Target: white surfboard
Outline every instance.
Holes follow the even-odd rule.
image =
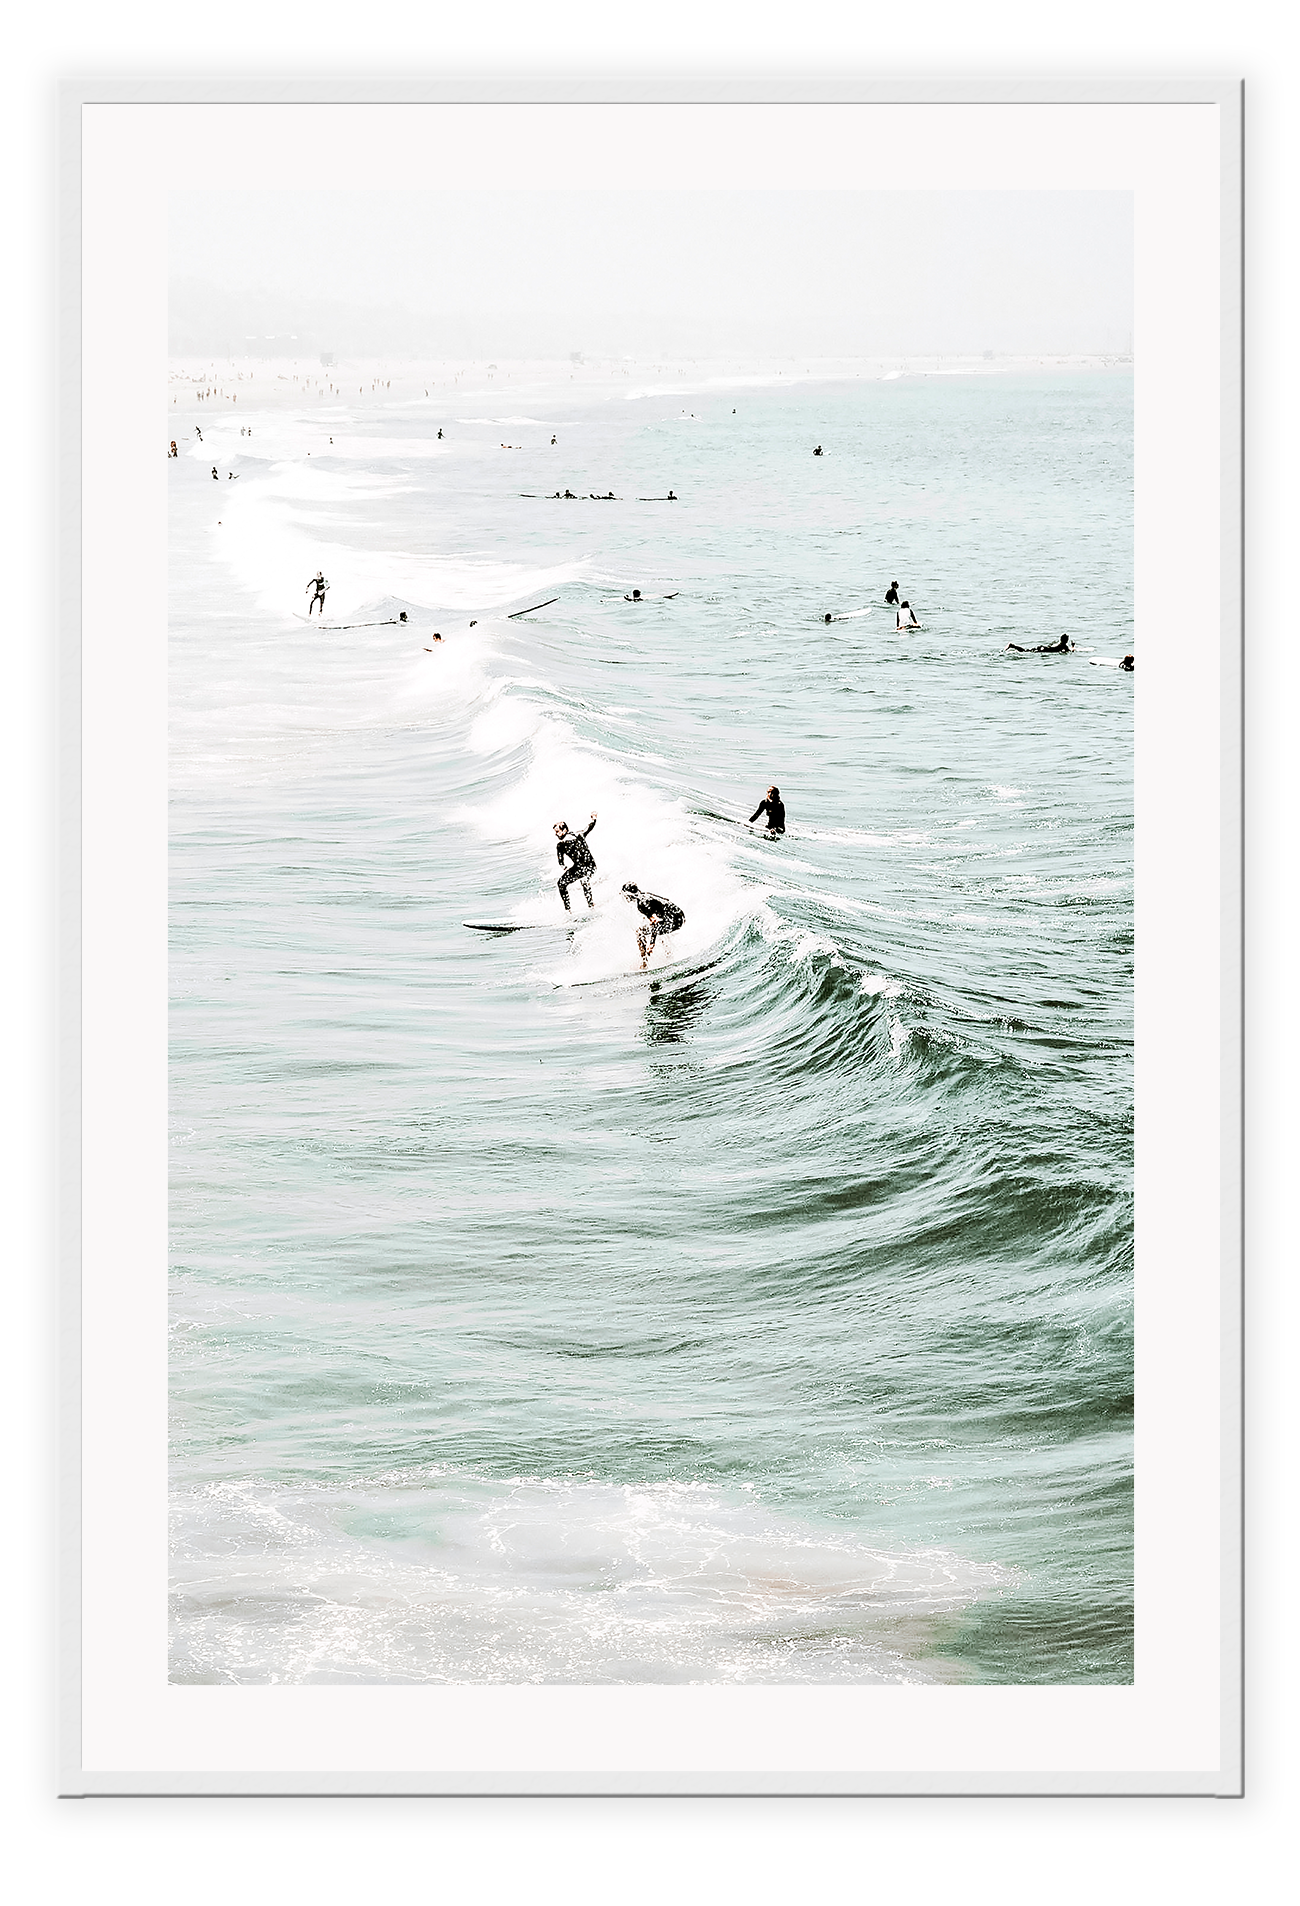
[[[569,932],[586,923],[596,914],[594,909],[582,914],[577,914],[560,920],[539,922],[500,921],[496,922],[466,921],[461,924],[467,929],[491,933],[512,933],[520,931]]]

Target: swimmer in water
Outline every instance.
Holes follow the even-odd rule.
[[[323,572],[318,572],[315,578],[308,583],[306,593],[310,596],[308,612],[309,618],[313,607],[319,605],[322,618],[325,598],[325,593],[330,586],[323,576]]]
[[[1010,643],[1006,644],[1006,650],[1022,653],[1061,654],[1073,652],[1075,646],[1064,632],[1056,643],[1027,646]]]
[[[644,923],[637,929],[637,943],[643,971],[659,937],[677,932],[686,923],[683,910],[667,898],[640,890],[636,883],[624,883],[622,890],[623,897],[635,905]]]
[[[886,606],[893,606],[897,607],[899,603],[898,584],[896,580],[891,582],[889,589],[884,600]]]
[[[762,814],[766,814],[765,828],[769,836],[784,834],[785,828],[785,807],[777,787],[772,786],[767,789],[765,798],[761,800],[754,812],[749,818],[750,825]]]
[[[567,889],[575,880],[580,883],[589,907],[595,907],[590,884],[597,867],[586,839],[596,824],[597,816],[593,811],[587,828],[580,833],[571,833],[566,822],[557,823],[554,827],[557,843],[557,862],[564,870],[556,884],[566,912],[571,910]],[[566,859],[572,863],[565,869]]]
[[[896,606],[896,631],[919,627],[919,621],[915,616],[908,601],[904,599]]]

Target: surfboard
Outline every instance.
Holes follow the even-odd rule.
[[[1091,666],[1102,666],[1120,669],[1121,665],[1121,658],[1097,657],[1090,657],[1089,661]]]
[[[480,922],[466,921],[461,924],[467,929],[491,933],[510,933],[533,930],[547,932],[569,932],[586,923],[596,912],[592,908],[584,914],[576,914],[572,917],[561,920],[542,922]]]
[[[399,618],[389,618],[348,625],[327,624],[318,619],[303,615],[298,612],[292,612],[295,618],[307,622],[312,626],[331,631],[336,631],[379,626],[398,626]]]

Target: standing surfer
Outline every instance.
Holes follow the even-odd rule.
[[[571,833],[566,822],[557,823],[554,827],[557,843],[557,861],[562,869],[567,858],[572,864],[563,871],[557,883],[557,887],[566,912],[571,910],[567,889],[575,880],[580,883],[589,907],[595,907],[590,881],[596,869],[596,863],[586,840],[596,823],[597,815],[593,811],[588,827],[580,833]]]
[[[308,583],[306,593],[310,596],[308,611],[309,618],[314,606],[319,605],[321,615],[323,620],[325,593],[330,586],[323,576],[323,572],[318,571],[316,577]]]
[[[637,932],[637,943],[641,958],[641,969],[645,969],[658,938],[678,931],[685,923],[685,912],[675,903],[662,896],[640,890],[636,883],[629,882],[622,886],[623,897],[634,903],[643,921]]]

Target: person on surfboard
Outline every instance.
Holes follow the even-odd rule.
[[[896,605],[896,631],[906,630],[920,626],[919,622],[911,608],[910,602],[905,599]]]
[[[898,582],[895,580],[891,582],[885,598],[885,605],[898,607],[899,603],[898,586]]]
[[[580,883],[589,907],[595,907],[590,881],[596,869],[596,863],[587,842],[587,837],[594,828],[598,816],[593,811],[587,828],[579,833],[571,833],[566,822],[556,823],[554,827],[557,843],[557,861],[563,870],[556,885],[566,912],[571,910],[567,889],[575,880]],[[565,868],[566,858],[572,864]]]
[[[323,576],[323,572],[317,572],[317,576],[308,583],[306,593],[310,596],[308,611],[309,618],[314,605],[319,605],[322,618],[325,598],[325,593],[330,586]]]
[[[635,905],[644,922],[637,929],[637,943],[641,958],[641,969],[645,970],[658,938],[678,931],[685,923],[685,912],[675,903],[662,896],[640,890],[636,883],[628,882],[622,886],[623,897]]]
[[[1056,643],[1026,646],[1008,642],[1006,649],[1022,653],[1063,654],[1072,652],[1075,646],[1064,632]]]

